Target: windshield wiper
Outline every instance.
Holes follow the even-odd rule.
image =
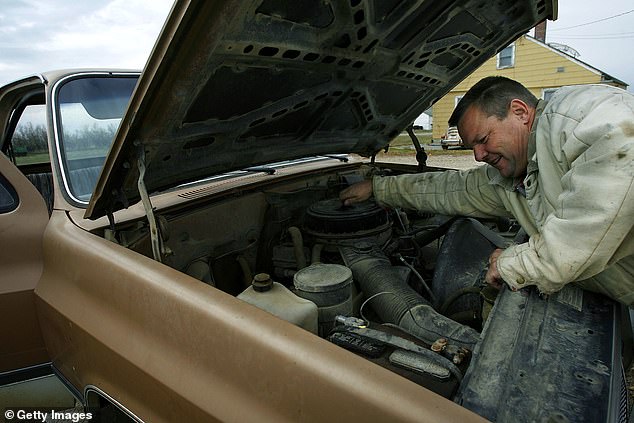
[[[268,175],[272,175],[276,172],[275,168],[266,166],[256,166],[252,167],[241,169],[246,172],[263,173],[267,173]]]
[[[349,160],[347,156],[348,155],[325,154],[327,155],[321,155],[321,157],[336,159],[342,162],[347,163]]]

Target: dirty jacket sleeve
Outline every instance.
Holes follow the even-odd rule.
[[[529,242],[506,249],[498,259],[497,266],[501,277],[514,289],[535,284],[542,292],[549,293],[559,290],[567,283],[593,277],[620,260],[632,262],[634,251],[633,225],[634,221],[634,97],[623,91],[589,89],[585,92],[578,90],[553,98],[554,105],[545,109],[537,124],[537,152],[534,158],[539,166],[538,177],[532,177],[539,193],[532,200],[532,210],[538,222],[539,232],[531,236]],[[631,287],[631,281],[622,281]]]
[[[381,177],[373,177],[373,194],[379,203],[386,206],[415,210],[428,211],[448,215],[461,215],[475,217],[491,217],[495,216],[508,217],[513,216],[505,206],[499,194],[500,188],[489,183],[490,177],[489,172],[496,172],[487,166],[480,166],[476,168],[462,171],[429,172],[417,174]]]

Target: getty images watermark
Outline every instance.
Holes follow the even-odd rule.
[[[5,409],[4,413],[5,423],[15,422],[24,423],[47,422],[70,422],[75,423],[86,422],[93,419],[94,414],[90,412],[78,412],[73,410],[37,409],[18,408],[14,409]]]

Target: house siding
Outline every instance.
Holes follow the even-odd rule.
[[[538,98],[542,97],[543,88],[555,88],[566,85],[602,83],[602,74],[596,70],[579,63],[547,46],[522,35],[515,43],[515,63],[513,68],[496,69],[497,61],[495,55],[491,58],[436,103],[433,107],[434,122],[432,135],[433,139],[439,139],[446,133],[448,120],[455,106],[455,97],[464,95],[467,90],[482,78],[493,75],[504,76],[516,80],[524,85]],[[560,68],[564,70],[558,72]]]

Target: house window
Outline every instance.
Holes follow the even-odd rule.
[[[497,69],[502,69],[507,68],[514,67],[515,51],[515,47],[513,43],[498,53],[497,58]]]
[[[553,94],[557,89],[558,88],[547,88],[542,90],[542,97],[545,101],[549,101],[551,98]]]

